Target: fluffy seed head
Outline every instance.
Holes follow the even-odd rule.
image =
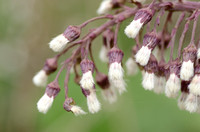
[[[73,112],[75,116],[83,115],[88,114],[83,110],[82,109],[82,108],[78,106],[74,105],[72,105],[71,111]]]
[[[41,87],[45,87],[47,83],[48,76],[46,72],[44,70],[40,70],[33,78],[33,82],[36,86]]]
[[[151,53],[151,49],[148,48],[148,46],[142,46],[142,47],[137,53],[135,56],[136,60],[136,62],[143,66],[144,66],[148,63]]]
[[[200,65],[196,65],[198,66],[195,66],[195,75],[192,79],[192,80],[189,86],[188,85],[190,93],[194,94],[195,95],[200,95]]]
[[[49,46],[54,52],[61,52],[65,47],[69,41],[63,34],[61,34],[56,37],[51,40],[53,41],[50,41]]]
[[[187,61],[183,61],[181,68],[180,75],[181,79],[186,81],[190,80],[190,79],[194,74],[194,64],[190,59],[189,61],[185,62]]]
[[[101,48],[100,52],[99,53],[99,57],[102,62],[108,62],[108,55],[107,57],[108,53],[108,49],[103,45]]]
[[[198,48],[197,55],[197,59],[200,59],[200,48]]]
[[[127,37],[132,38],[134,39],[138,34],[143,25],[143,23],[141,23],[141,19],[137,19],[139,20],[134,20],[126,27],[124,31],[127,36]]]
[[[134,60],[134,59],[130,57],[126,62],[125,64],[126,66],[127,71],[127,75],[133,75],[137,74],[138,70],[138,68],[137,64]]]
[[[143,75],[143,79],[142,84],[145,90],[152,90],[154,88],[155,84],[155,74],[154,73],[150,73],[146,71],[144,77]]]
[[[181,88],[181,82],[177,75],[174,73],[170,74],[170,75],[166,83],[165,92],[166,96],[171,98],[175,98],[178,94],[178,93]]]
[[[96,96],[96,92],[95,89],[91,89],[93,90],[90,90],[90,94],[88,95],[87,96],[87,103],[89,112],[93,114],[98,112],[101,108],[101,105]]]
[[[37,109],[38,107],[39,112],[46,114],[48,110],[49,110],[53,103],[54,97],[53,96],[51,97],[48,96],[46,92],[40,99],[37,104]]]
[[[101,15],[104,14],[108,13],[112,8],[113,7],[112,2],[112,0],[103,0],[100,5],[97,11],[97,14]]]
[[[117,99],[117,95],[113,87],[112,86],[106,89],[103,89],[102,91],[102,95],[104,99],[110,103],[112,103],[116,102]]]
[[[186,109],[185,108],[185,102],[187,98],[188,94],[189,93],[182,92],[178,100],[178,107],[182,110]]]
[[[187,110],[191,113],[196,112],[198,108],[197,96],[194,95],[190,93],[187,98],[185,102],[185,106],[186,110]]]
[[[156,79],[154,90],[155,93],[160,94],[164,92],[165,90],[166,80],[164,76],[158,76],[160,77],[156,77],[155,81]]]

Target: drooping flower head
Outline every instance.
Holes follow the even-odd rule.
[[[189,91],[188,86],[190,83],[190,81],[182,81],[181,84],[181,94],[178,100],[178,105],[181,110],[185,110],[185,102],[189,94]]]
[[[60,90],[59,86],[57,82],[54,81],[52,82],[51,83],[47,85],[45,92],[45,93],[38,102],[37,105],[37,109],[38,107],[39,112],[46,114],[48,110],[49,110],[53,103],[54,99],[60,91]]]
[[[79,27],[75,26],[68,26],[64,32],[65,33],[63,33],[52,39],[53,40],[49,43],[49,47],[55,52],[60,52],[66,47],[67,43],[71,42],[77,39],[78,38],[79,38],[81,31],[81,29]]]
[[[109,58],[109,72],[108,74],[109,80],[112,86],[113,86],[118,90],[120,94],[124,92],[125,90],[126,92],[125,83],[125,82],[123,78],[124,74],[124,71],[121,65],[122,59],[124,54],[123,53],[121,50],[115,47],[113,47],[109,52],[108,54]]]
[[[152,17],[154,13],[154,11],[148,8],[144,8],[139,10],[138,10],[135,15],[134,20],[127,26],[125,30],[125,34],[130,38],[135,38],[139,32],[143,25],[147,24],[152,18]]]
[[[187,81],[191,79],[191,78],[194,74],[194,65],[196,58],[197,50],[195,45],[193,44],[188,45],[185,49],[184,47],[183,54],[183,60],[181,68],[180,75],[181,79]]]

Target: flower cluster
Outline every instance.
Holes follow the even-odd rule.
[[[65,94],[65,98],[63,106],[66,111],[74,113],[76,115],[81,115],[88,114],[79,106],[77,106],[73,98],[68,97],[68,83],[71,74],[75,74],[74,82],[79,85],[81,90],[87,101],[88,111],[93,114],[101,110],[101,104],[98,99],[96,92],[96,83],[101,89],[103,98],[110,103],[116,102],[118,96],[126,91],[126,83],[124,80],[124,71],[122,63],[124,54],[117,44],[118,33],[122,22],[131,17],[134,16],[133,21],[125,28],[124,32],[129,39],[134,39],[136,43],[133,47],[131,52],[131,56],[125,63],[127,75],[135,75],[140,70],[143,76],[142,85],[145,90],[149,90],[159,94],[163,93],[170,98],[175,98],[179,96],[178,105],[181,109],[187,110],[190,112],[200,112],[200,65],[199,61],[200,55],[200,38],[197,42],[195,38],[198,17],[200,14],[200,3],[196,2],[184,2],[180,0],[176,2],[166,2],[153,0],[150,4],[144,5],[145,0],[132,0],[131,3],[137,6],[133,8],[126,6],[127,0],[103,0],[98,9],[97,12],[100,16],[91,19],[77,26],[68,26],[64,32],[53,39],[49,44],[49,46],[53,51],[58,53],[55,57],[47,59],[43,68],[33,77],[33,83],[37,86],[46,88],[45,92],[41,99],[38,101],[37,106],[39,112],[46,113],[52,105],[55,98],[60,91],[59,83],[59,77],[65,68],[67,71],[64,83]],[[93,56],[92,43],[95,38],[100,35],[102,33],[103,43],[99,55],[100,60],[108,65],[108,72],[107,74],[100,72],[96,64]],[[90,23],[100,19],[109,19],[104,24],[92,30],[81,39],[77,40],[81,34],[81,30]],[[76,48],[72,52],[70,57],[66,58],[58,72],[56,78],[52,82],[47,85],[48,76],[58,69],[58,61],[61,56],[76,46]],[[180,24],[185,22],[185,26],[180,38],[178,48],[178,55],[174,54],[174,47],[176,38],[176,34],[180,26]],[[193,29],[190,43],[185,47],[183,48],[184,39],[189,28],[189,24],[193,21]],[[172,19],[172,14],[183,11],[186,11],[181,13],[173,29],[169,31],[168,26]],[[168,14],[160,31],[159,32],[157,26],[160,26],[160,20],[166,12]],[[168,57],[166,52],[170,47],[170,57]],[[113,15],[108,14],[112,10],[117,10]],[[144,28],[146,28],[146,33],[142,34]],[[185,18],[186,14],[191,15],[187,18]],[[96,75],[94,79],[94,71]],[[155,23],[154,21],[153,17],[155,17]]]

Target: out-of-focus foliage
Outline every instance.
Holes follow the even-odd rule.
[[[32,77],[42,66],[46,58],[55,54],[49,49],[47,43],[55,36],[64,30],[69,24],[78,24],[96,15],[96,10],[100,1],[88,0],[5,0],[1,0],[0,3],[0,132],[12,131],[45,132],[52,132],[56,131],[63,132],[101,132],[105,131],[114,132],[134,132],[166,132],[173,131],[177,132],[200,131],[200,115],[179,110],[176,100],[167,98],[163,95],[157,95],[152,92],[146,91],[141,87],[141,73],[133,77],[126,77],[127,87],[128,92],[119,97],[117,102],[111,105],[101,99],[102,105],[102,110],[95,115],[89,114],[85,116],[76,117],[71,113],[66,112],[63,108],[64,96],[63,84],[64,78],[64,72],[60,80],[61,92],[56,98],[52,108],[46,115],[39,113],[36,108],[36,103],[43,94],[45,89],[35,87],[32,83]],[[130,20],[128,20],[121,26],[119,44],[125,53],[124,62],[130,55],[130,50],[134,42],[126,37],[123,32],[124,27],[128,24]],[[70,86],[70,94],[75,100],[77,104],[87,110],[86,101],[79,87],[73,83],[73,78],[71,77]],[[100,63],[99,59],[96,59],[100,71],[107,71],[107,64]],[[93,49],[100,46],[102,41],[99,37],[95,42]],[[90,28],[97,26],[103,21],[94,24],[90,24]],[[101,98],[100,90],[97,86],[98,97]],[[50,77],[50,81],[55,77],[55,73]],[[98,58],[98,54],[95,54],[95,58]]]

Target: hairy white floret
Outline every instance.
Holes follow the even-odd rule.
[[[137,64],[134,60],[133,58],[129,58],[126,62],[125,64],[127,69],[127,75],[134,75],[138,73],[138,68]]]
[[[145,4],[146,0],[133,0],[134,2],[138,2],[143,4],[144,2]]]
[[[196,112],[198,108],[197,96],[195,96],[195,95],[190,93],[187,98],[185,102],[185,106],[186,110],[187,110],[191,113]]]
[[[185,108],[185,102],[187,98],[188,94],[189,93],[182,92],[178,100],[178,107],[182,110],[186,109]]]
[[[126,84],[123,78],[124,74],[124,71],[121,65],[121,63],[115,62],[111,64],[110,65],[108,75],[110,83],[112,83],[110,84],[114,86],[112,87],[115,87],[119,92],[121,94],[126,91]]]
[[[93,75],[92,77],[92,73],[93,72],[89,71],[85,73],[84,72],[80,81],[80,83],[81,87],[85,89],[92,89],[94,84]]]
[[[130,38],[135,38],[138,34],[143,25],[143,23],[139,22],[142,20],[140,19],[136,20],[134,20],[126,27],[124,32],[125,32],[126,35]]]
[[[143,66],[147,65],[148,62],[151,54],[151,50],[146,46],[142,46],[142,47],[137,53],[135,56],[136,60],[136,62]]]
[[[91,90],[89,95],[87,97],[87,103],[89,112],[93,114],[98,112],[101,108],[101,105],[98,99],[97,100],[96,92]]]
[[[102,46],[100,52],[99,53],[99,57],[102,62],[108,62],[108,58],[107,53],[108,55],[108,49],[104,46]]]
[[[166,81],[165,77],[161,77],[163,76],[159,77],[156,77],[156,81],[154,89],[154,92],[159,94],[164,92],[165,90]]]
[[[48,76],[44,70],[40,70],[33,78],[33,82],[36,86],[41,87],[45,87],[47,83],[48,77]]]
[[[100,5],[97,11],[97,14],[101,15],[104,14],[108,13],[112,8],[112,0],[103,0]]]
[[[155,75],[156,74],[152,73],[145,72],[145,76],[144,74],[142,84],[145,90],[152,90],[154,88],[155,84]]]
[[[198,48],[197,53],[197,59],[200,59],[200,48]]]
[[[194,63],[190,60],[186,62],[184,60],[181,67],[180,75],[181,79],[187,81],[194,75]]]
[[[104,99],[110,103],[112,103],[116,102],[117,98],[117,95],[114,89],[112,88],[114,87],[110,87],[106,89],[103,89],[102,91],[102,95]]]
[[[174,98],[178,96],[178,93],[181,87],[181,82],[177,75],[174,73],[172,74],[170,74],[170,76],[166,83],[165,89],[165,93],[167,97],[169,97]]]
[[[63,34],[61,34],[51,40],[49,44],[49,47],[55,52],[61,52],[65,47],[69,41]]]
[[[71,110],[74,114],[76,116],[88,114],[84,111],[83,111],[81,107],[74,105],[70,105],[72,106]]]
[[[39,111],[40,112],[46,114],[48,110],[49,110],[53,103],[54,98],[52,97],[54,96],[50,97],[45,93],[40,99],[37,103],[37,107]]]
[[[190,94],[191,93],[195,95],[200,95],[200,75],[195,75],[192,80],[188,87],[189,87]]]

